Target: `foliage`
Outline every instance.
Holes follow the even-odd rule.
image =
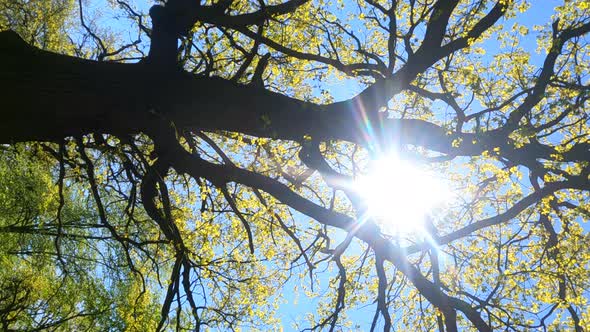
[[[153,6],[139,1],[111,0],[98,10],[89,2],[0,0],[0,28],[16,31],[30,46],[24,46],[7,32],[0,61],[18,69],[4,69],[2,99],[8,105],[2,111],[0,165],[0,323],[5,330],[114,330],[249,329],[374,330],[576,330],[590,330],[590,227],[590,150],[588,117],[590,46],[590,7],[585,0],[567,0],[551,9],[546,3],[518,0],[391,0],[189,1],[171,0]],[[379,220],[367,214],[367,204],[352,186],[381,154],[393,153],[446,179],[456,198],[437,211],[428,211],[423,232],[391,236]],[[87,62],[36,50],[32,47],[92,60]],[[545,23],[531,16],[550,10]],[[383,193],[404,192],[402,183]],[[289,321],[289,309],[295,310],[296,322]]]

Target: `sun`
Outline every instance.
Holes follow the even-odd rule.
[[[424,222],[428,216],[432,216],[434,211],[444,206],[452,197],[451,191],[439,174],[427,170],[425,166],[400,159],[397,155],[389,154],[370,162],[368,173],[358,177],[355,181],[354,187],[366,206],[366,217],[370,217],[378,223],[384,233],[397,236],[419,235],[424,233]]]

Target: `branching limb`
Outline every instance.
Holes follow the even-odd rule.
[[[233,198],[228,191],[226,185],[220,186],[220,188],[226,200],[234,212],[238,217],[242,223],[247,234],[248,239],[248,243],[249,249],[251,254],[254,254],[254,245],[252,232],[250,226],[248,222],[239,210]]]
[[[392,326],[391,317],[388,310],[387,299],[386,300],[387,277],[385,273],[384,264],[384,260],[380,255],[376,253],[375,262],[375,267],[377,272],[378,282],[377,308],[384,320],[384,332],[390,331]],[[373,320],[372,331],[375,324]]]

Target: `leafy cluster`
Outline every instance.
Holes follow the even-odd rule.
[[[585,0],[566,0],[554,7],[526,0],[317,0],[261,1],[239,0],[202,1],[170,0],[153,5],[139,1],[111,0],[99,9],[88,1],[55,0],[47,1],[0,0],[0,27],[4,30],[0,50],[2,114],[0,156],[0,324],[4,330],[126,330],[133,331],[296,328],[303,330],[550,330],[590,330],[590,227],[590,151],[588,110],[590,67],[590,7]],[[366,211],[367,205],[350,184],[367,171],[371,159],[391,151],[444,177],[453,189],[455,199],[425,222],[425,233],[391,237]],[[547,23],[531,17],[539,5],[546,12]],[[291,322],[286,307],[297,309]]]

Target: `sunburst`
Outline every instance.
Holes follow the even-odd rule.
[[[367,217],[374,219],[381,227],[384,233],[401,236],[413,234],[418,235],[424,231],[425,221],[427,217],[432,215],[435,210],[440,208],[452,199],[452,192],[447,184],[442,180],[440,175],[429,170],[424,166],[404,160],[393,154],[388,154],[371,162],[367,173],[357,178],[354,184],[354,188],[364,202]]]

